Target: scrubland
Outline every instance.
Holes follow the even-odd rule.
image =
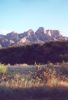
[[[68,100],[68,94],[67,96],[68,92],[68,63],[62,62],[64,63],[58,63],[54,64],[49,62],[50,63],[43,65],[34,63],[36,64],[32,65],[22,64],[11,65],[7,64],[9,65],[0,64],[0,99],[3,100]]]

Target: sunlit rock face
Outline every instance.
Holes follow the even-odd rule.
[[[61,35],[59,30],[48,30],[50,29],[46,30],[44,29],[46,28],[41,27],[35,32],[37,37],[37,38],[43,41],[48,41],[57,40],[63,36]]]

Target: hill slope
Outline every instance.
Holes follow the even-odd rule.
[[[8,63],[12,64],[21,63],[34,64],[35,62],[40,63],[44,63],[42,64],[49,62],[47,61],[55,62],[53,63],[58,62],[62,62],[64,59],[64,61],[68,61],[68,41],[65,41],[61,42],[52,42],[41,44],[36,44],[24,46],[18,47],[8,48],[4,49],[0,49],[0,63],[3,63],[8,64]]]

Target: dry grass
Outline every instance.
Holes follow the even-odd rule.
[[[24,67],[28,67],[29,65],[25,63],[21,64],[16,64],[13,66]],[[10,64],[10,66],[11,66],[11,65]]]
[[[18,73],[15,72],[15,68],[14,71],[15,73],[10,72],[9,70],[9,73],[7,69],[6,72],[7,73],[1,73],[0,76],[0,99],[3,100],[68,100],[68,76],[67,76],[68,74],[65,75],[63,70],[62,68],[65,68],[65,72],[67,72],[66,67],[64,67],[60,68],[60,66],[58,71],[55,67],[56,66],[51,63],[50,63],[46,65],[45,64],[42,68],[42,65],[39,65],[35,64],[34,67],[35,65],[35,69],[32,73],[31,71],[27,74],[21,74],[20,72]]]
[[[41,67],[41,65],[36,65],[35,63],[35,68],[37,69],[33,72],[29,72],[31,73],[25,75],[18,73],[12,74],[4,73],[0,75],[0,86],[4,86],[12,88],[24,88],[39,87],[47,87],[45,86],[54,87],[67,87],[68,89],[68,77],[66,77],[62,74],[63,75],[57,74],[57,73],[56,69],[52,63],[48,63],[46,67],[44,66],[45,67]],[[5,68],[4,70],[6,71]]]

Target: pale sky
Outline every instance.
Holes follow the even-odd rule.
[[[32,28],[35,32],[39,27],[44,27],[46,29],[57,29],[61,31],[63,35],[68,36],[68,0],[0,0],[0,33],[4,33],[4,34],[12,31],[19,32],[17,33],[22,32],[27,31],[27,30]]]

